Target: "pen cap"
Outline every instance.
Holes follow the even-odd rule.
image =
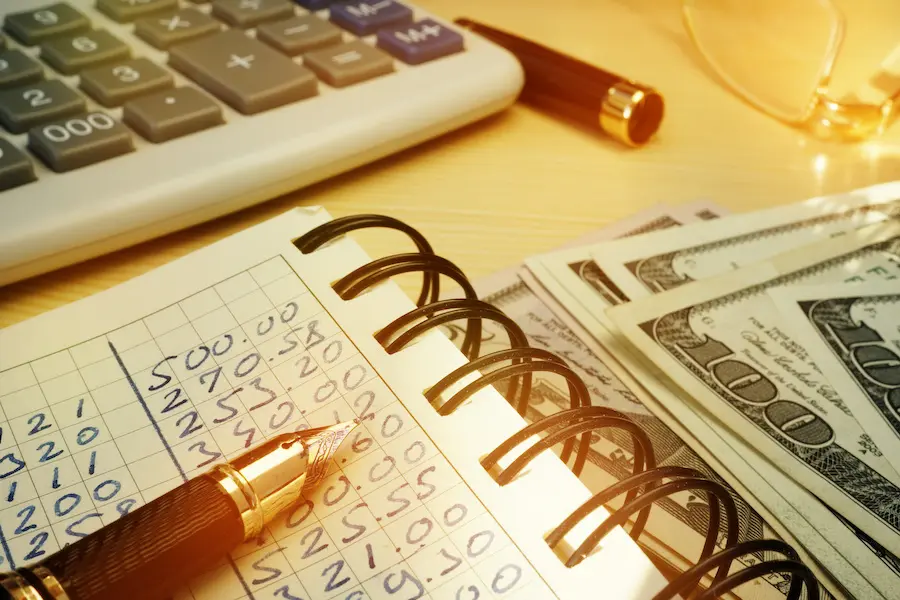
[[[525,81],[520,97],[520,101],[554,112],[592,128],[599,128],[610,137],[629,146],[638,147],[648,142],[658,129],[664,115],[664,102],[662,96],[652,87],[630,80],[531,41],[461,17],[455,23],[507,49],[518,59],[524,71]]]

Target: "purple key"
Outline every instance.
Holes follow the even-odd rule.
[[[358,36],[369,35],[384,27],[411,23],[413,19],[413,11],[408,7],[392,0],[371,0],[365,1],[342,2],[330,5],[330,21]]]
[[[454,53],[461,52],[464,48],[464,40],[460,34],[442,25],[431,19],[424,19],[415,23],[402,25],[379,30],[377,36],[377,46],[397,58],[408,64],[415,65],[419,64]]]
[[[337,0],[294,0],[296,3],[305,8],[313,11],[320,10],[330,7],[328,6],[332,4]]]

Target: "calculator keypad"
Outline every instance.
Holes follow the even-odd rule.
[[[4,139],[0,138],[0,191],[10,189],[30,182],[36,180],[33,164],[26,154]]]
[[[224,123],[221,107],[205,94],[193,88],[182,87],[133,100],[124,106],[123,119],[126,124],[134,129],[145,138],[153,142],[160,143],[219,125]]]
[[[79,113],[86,109],[85,99],[59,80],[46,80],[31,85],[0,92],[0,124],[13,133],[24,133],[33,127],[52,120]]]
[[[226,23],[235,27],[244,28],[254,27],[264,22],[288,18],[294,15],[293,4],[287,0],[213,0],[212,7],[212,14]]]
[[[97,9],[117,22],[129,22],[141,17],[165,11],[170,11],[178,9],[178,4],[177,0],[97,0]]]
[[[29,131],[28,138],[29,148],[57,172],[65,172],[125,154],[135,149],[130,131],[104,112],[95,111],[83,115],[59,120],[35,128]]]
[[[222,26],[220,22],[197,10],[191,9],[184,9],[174,13],[141,19],[135,22],[135,34],[153,46],[159,49],[167,49],[175,44],[191,40],[201,36],[206,35],[220,31]]]
[[[26,45],[36,45],[49,38],[65,35],[73,35],[90,29],[90,23],[86,16],[66,3],[59,3],[29,11],[11,14],[7,15],[4,22],[6,31],[22,43]]]
[[[57,173],[67,171],[134,151],[134,132],[151,143],[163,143],[227,123],[223,103],[243,115],[253,115],[320,95],[320,87],[343,88],[395,73],[397,61],[415,66],[464,49],[461,35],[428,19],[416,21],[413,9],[395,0],[92,0],[95,11],[119,25],[114,32],[103,27],[110,22],[65,2],[52,2],[24,11],[0,15],[3,33],[0,37],[0,191],[32,181],[36,173],[29,151]],[[140,45],[132,44],[129,33],[167,56],[142,56]],[[27,145],[19,147],[2,137],[3,133],[27,136]],[[98,106],[114,110],[111,114],[92,110]]]
[[[317,81],[310,71],[257,40],[248,37],[238,30],[230,30],[174,47],[169,53],[169,63],[184,74],[242,113],[253,114],[317,95]]]
[[[81,88],[99,103],[107,107],[118,106],[135,97],[169,88],[174,86],[174,78],[171,73],[145,58],[139,58],[84,71],[81,75]]]
[[[5,89],[28,84],[40,81],[43,77],[43,70],[39,64],[18,50],[9,50],[4,52],[0,52],[0,89]]]
[[[390,73],[394,70],[392,59],[387,54],[361,41],[356,41],[344,43],[308,53],[304,57],[304,63],[324,81],[334,87],[343,87]]]

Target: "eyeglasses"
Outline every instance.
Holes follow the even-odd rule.
[[[900,90],[895,89],[874,101],[857,100],[850,95],[834,98],[833,79],[838,60],[871,59],[872,40],[863,39],[864,57],[858,52],[851,58],[846,57],[846,16],[833,0],[683,0],[683,15],[686,28],[693,42],[716,75],[737,95],[757,109],[790,125],[804,128],[819,138],[847,141],[858,141],[878,135],[893,121],[895,108],[900,104]],[[893,39],[882,38],[893,46],[900,42],[900,27],[893,30]],[[859,64],[845,66],[860,76]],[[855,0],[856,4],[862,3],[872,10],[871,0]],[[871,67],[865,77],[877,70]]]

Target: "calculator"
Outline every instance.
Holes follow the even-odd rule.
[[[520,64],[505,50],[410,3],[391,0],[350,1],[304,0],[69,0],[65,2],[1,0],[0,11],[0,285],[37,275],[220,216],[308,185],[440,135],[508,107],[520,93],[524,78]]]

